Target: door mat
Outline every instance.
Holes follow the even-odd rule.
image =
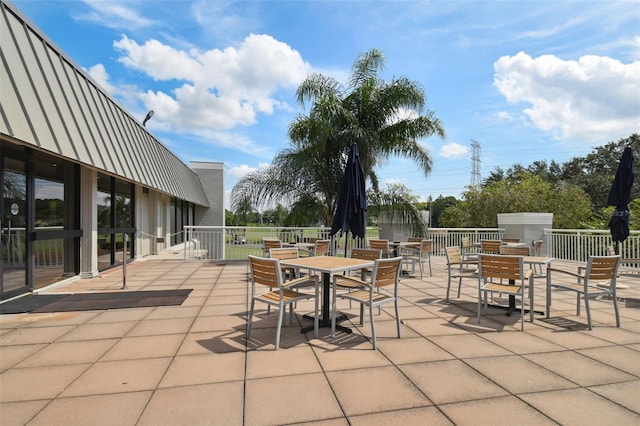
[[[178,289],[176,290],[134,291],[110,292],[99,293],[28,295],[0,304],[0,314],[33,313],[46,313],[75,311],[121,309],[128,308],[163,306],[181,305],[193,289]]]

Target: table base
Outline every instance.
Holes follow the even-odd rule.
[[[341,314],[336,317],[336,331],[337,330],[350,334],[353,332],[349,327],[342,326],[337,323],[343,321],[344,321],[348,318],[345,314]],[[331,328],[331,320],[319,319],[319,328]],[[307,333],[305,332],[313,331],[314,327],[312,324],[311,326],[303,327],[301,330],[302,333]],[[313,321],[314,320],[313,316],[308,315],[304,314],[303,318]]]

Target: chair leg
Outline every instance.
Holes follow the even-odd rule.
[[[617,301],[617,297],[615,293],[613,295],[612,293],[614,308],[616,319],[616,325],[619,329],[620,325],[620,321],[619,312]]]
[[[589,330],[592,330],[592,326],[590,309],[589,305],[588,294],[584,294],[585,306],[585,308],[587,316],[588,326]],[[578,294],[578,299],[579,297],[579,292]]]
[[[430,256],[428,257],[429,269],[429,274],[431,278],[432,276],[432,269]]]
[[[284,311],[286,310],[286,306],[281,305],[279,310],[278,319],[278,323],[276,333],[276,340],[275,349],[277,350],[279,349],[280,339],[281,332],[282,322],[284,318]]]
[[[372,335],[373,347],[374,351],[377,347],[376,340],[376,331],[375,327],[373,311],[373,307],[369,305],[369,311],[371,326]]]
[[[399,316],[399,310],[397,296],[395,302],[394,300],[395,310],[396,320],[397,326],[397,330],[398,338],[402,337],[401,336],[401,330],[400,326],[401,322]]]
[[[252,297],[250,308],[249,315],[247,319],[248,320],[247,329],[247,341],[250,337],[253,314],[254,310],[255,301]]]

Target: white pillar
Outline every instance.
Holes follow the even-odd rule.
[[[80,220],[80,226],[83,231],[83,234],[80,240],[80,278],[94,278],[98,276],[97,239],[97,172],[89,168],[81,167],[80,203],[81,207]]]

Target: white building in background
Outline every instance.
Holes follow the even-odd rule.
[[[124,255],[130,260],[142,258],[170,245],[182,242],[184,225],[224,225],[224,164],[215,162],[184,164],[57,47],[9,1],[0,0],[0,185],[2,199],[0,210],[1,226],[0,295],[3,299],[71,277],[94,278],[101,271],[122,263]],[[125,254],[123,246],[125,234],[132,243]]]

